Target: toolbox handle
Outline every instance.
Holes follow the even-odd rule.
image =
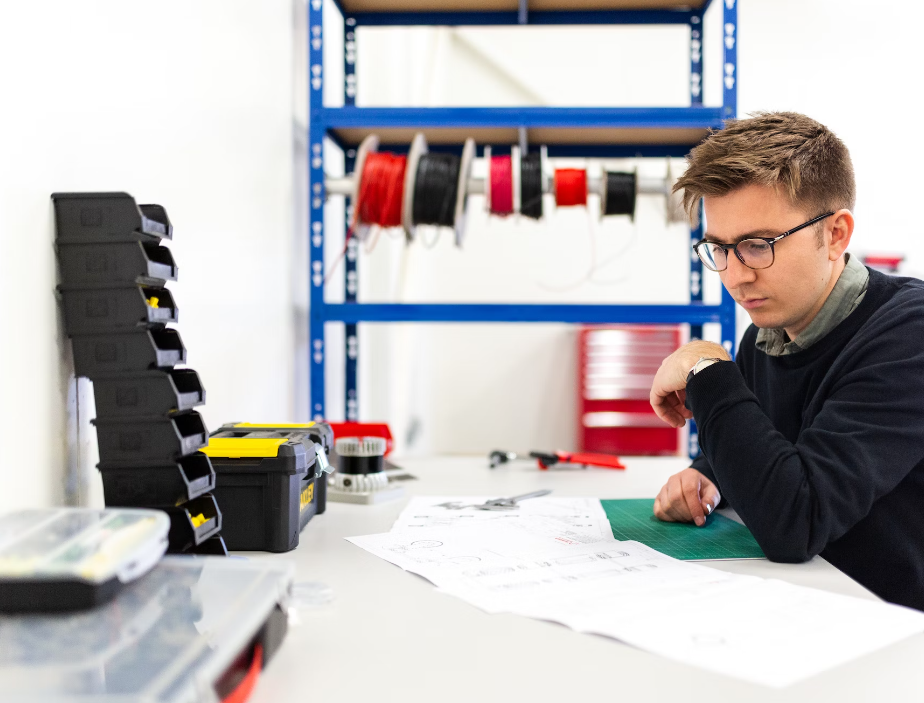
[[[259,643],[254,644],[253,657],[246,675],[232,692],[222,699],[222,703],[245,703],[249,698],[258,680],[261,671],[263,659],[263,646]]]

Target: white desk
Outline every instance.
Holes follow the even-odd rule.
[[[438,593],[431,584],[346,542],[343,537],[387,532],[407,500],[372,506],[329,503],[326,514],[311,521],[302,534],[299,549],[284,555],[250,555],[255,558],[292,559],[297,565],[296,582],[322,582],[333,588],[334,602],[324,607],[299,610],[300,623],[291,627],[286,640],[251,697],[254,703],[357,701],[362,703],[480,701],[661,701],[708,700],[822,702],[924,700],[924,635],[917,636],[786,689],[774,690],[738,681],[664,659],[607,638],[577,633],[559,625],[511,615],[488,615],[458,599]],[[484,457],[395,460],[421,479],[402,483],[412,495],[511,495],[541,488],[553,488],[554,494],[608,498],[654,497],[668,476],[688,465],[683,459],[627,459],[627,470],[538,471],[533,463],[518,462],[489,470]],[[758,560],[708,563],[712,567],[739,573],[783,579],[794,583],[867,598],[874,596],[820,558],[806,564],[787,565]],[[690,612],[688,617],[709,618],[709,613]]]

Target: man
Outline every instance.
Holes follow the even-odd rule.
[[[818,554],[884,599],[924,610],[924,283],[915,279],[892,277],[870,270],[846,252],[854,227],[855,186],[849,153],[843,143],[823,125],[795,113],[770,113],[732,122],[691,151],[688,169],[677,185],[691,215],[703,199],[707,233],[695,249],[707,268],[717,271],[726,289],[752,318],[734,363],[720,345],[694,340],[663,361],[652,386],[651,403],[660,417],[676,428],[692,417],[697,423],[702,453],[689,468],[671,477],[656,498],[654,513],[660,520],[703,523],[722,499],[735,509],[771,561],[802,562]]]

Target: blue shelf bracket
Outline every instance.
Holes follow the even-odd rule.
[[[723,82],[723,119],[734,119],[737,114],[737,88],[738,84],[737,57],[738,23],[737,0],[724,0],[723,15],[723,41],[724,59]]]
[[[309,326],[310,414],[317,421],[325,416],[325,338],[323,312],[324,302],[324,209],[325,195],[323,142],[325,129],[316,117],[323,104],[323,0],[310,0],[308,11],[308,22],[309,50],[308,55],[310,120],[308,156],[309,166],[309,191],[308,195],[310,219]]]
[[[345,339],[345,393],[344,404],[346,421],[358,422],[358,348],[358,324],[348,322],[344,325]],[[344,290],[345,302],[354,304],[358,299],[358,240],[350,236],[350,223],[352,219],[352,198],[345,198],[345,235],[346,241]],[[344,22],[344,106],[355,106],[357,86],[356,79],[356,21],[354,17],[346,16]],[[345,154],[345,173],[355,172],[356,156],[356,148],[348,148]]]

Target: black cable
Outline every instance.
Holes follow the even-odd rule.
[[[637,179],[635,173],[611,172],[606,172],[606,194],[604,215],[627,215],[634,217],[636,202]]]
[[[541,157],[540,153],[531,153],[521,156],[521,177],[520,211],[522,215],[535,219],[541,219],[543,212]]]
[[[430,224],[454,227],[460,167],[460,158],[454,154],[436,153],[422,154],[418,163],[413,198],[412,219],[413,225]]]

